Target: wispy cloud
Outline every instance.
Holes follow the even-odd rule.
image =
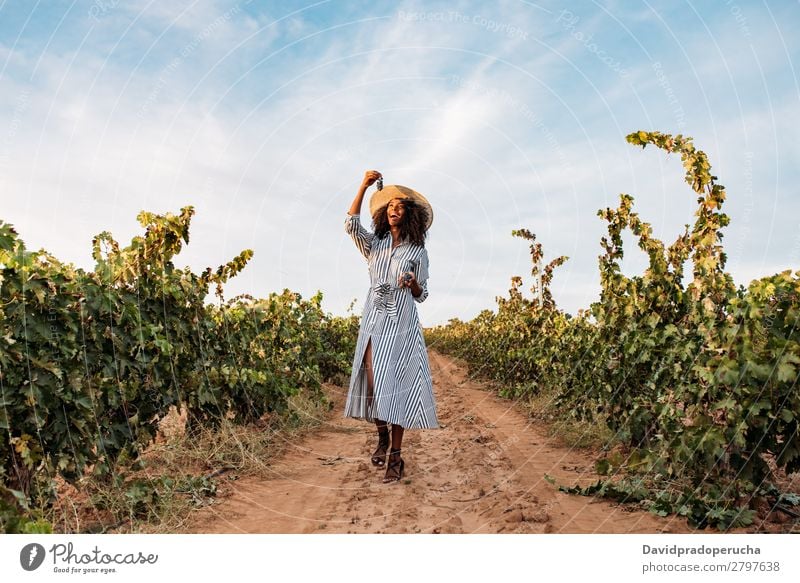
[[[729,192],[731,267],[738,281],[799,259],[792,256],[798,147],[787,129],[798,121],[796,84],[786,77],[799,47],[788,31],[797,18],[782,12],[783,42],[768,14],[748,7],[745,17],[755,43],[743,49],[741,23],[699,10],[705,21],[661,7],[630,9],[626,3],[578,10],[552,1],[536,8],[510,3],[376,3],[357,7],[342,3],[267,8],[255,2],[105,3],[103,13],[90,14],[93,3],[76,4],[54,33],[62,8],[42,7],[16,47],[18,32],[8,26],[26,19],[0,7],[0,60],[0,179],[4,219],[16,224],[29,246],[46,248],[63,258],[90,267],[90,237],[109,228],[123,241],[139,231],[134,218],[139,210],[173,211],[188,203],[197,207],[191,242],[180,259],[198,269],[225,261],[244,247],[256,250],[250,266],[227,287],[231,295],[246,291],[260,296],[285,286],[307,294],[323,289],[326,309],[341,313],[354,297],[363,300],[367,284],[364,266],[343,231],[344,216],[365,169],[379,168],[390,182],[405,183],[425,193],[434,205],[436,220],[430,236],[431,296],[420,308],[425,325],[472,316],[507,292],[511,275],[530,273],[528,248],[509,231],[524,226],[537,232],[548,256],[570,255],[553,282],[557,300],[571,312],[588,305],[598,291],[597,258],[603,226],[595,211],[616,202],[619,191],[635,194],[639,213],[669,242],[692,217],[694,203],[678,160],[626,145],[623,135],[638,128],[674,131],[681,124],[709,154]],[[625,270],[639,269],[643,258],[631,248]],[[565,9],[580,17],[570,25],[561,15]],[[654,38],[673,39],[660,50]]]

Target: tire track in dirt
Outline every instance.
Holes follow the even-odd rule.
[[[683,519],[660,518],[644,511],[629,511],[607,501],[562,493],[543,478],[547,473],[563,484],[588,484],[597,480],[590,454],[558,446],[509,401],[499,398],[481,383],[469,379],[465,369],[451,358],[429,349],[438,414],[442,430],[406,430],[403,441],[405,476],[399,483],[382,484],[385,469],[372,467],[368,460],[378,441],[375,427],[362,421],[341,417],[347,388],[326,386],[335,406],[325,426],[288,447],[287,452],[269,466],[272,479],[243,478],[230,483],[231,495],[212,506],[199,510],[190,523],[191,532],[220,533],[631,533],[692,532]]]

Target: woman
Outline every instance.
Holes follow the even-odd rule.
[[[381,467],[385,464],[389,438],[388,422],[392,424],[390,456],[383,482],[399,481],[403,476],[404,462],[400,455],[404,428],[439,428],[426,348],[415,303],[427,299],[428,256],[423,242],[434,217],[429,203],[422,195],[404,186],[391,185],[381,189],[382,175],[375,170],[367,171],[345,221],[345,228],[368,263],[370,283],[361,321],[344,415],[376,422],[378,433],[378,447],[371,459],[373,465]],[[369,200],[374,233],[361,226],[360,211],[366,189],[379,179],[379,188]]]

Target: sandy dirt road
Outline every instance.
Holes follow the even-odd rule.
[[[375,427],[363,421],[341,417],[347,388],[329,387],[335,406],[325,424],[317,431],[288,446],[286,452],[268,466],[273,478],[262,480],[244,477],[229,484],[232,493],[215,504],[199,510],[191,521],[189,532],[212,533],[635,533],[691,532],[684,519],[660,518],[644,511],[630,511],[605,500],[564,494],[543,478],[547,473],[563,484],[589,484],[596,480],[590,453],[558,446],[509,401],[496,396],[480,383],[469,379],[464,367],[445,355],[429,350],[441,430],[406,430],[403,441],[405,475],[402,481],[383,485],[384,469],[373,467],[368,460],[378,441]]]

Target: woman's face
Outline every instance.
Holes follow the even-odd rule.
[[[404,202],[400,199],[393,199],[388,203],[387,210],[387,214],[390,227],[391,226],[396,226],[401,224],[406,211]]]

